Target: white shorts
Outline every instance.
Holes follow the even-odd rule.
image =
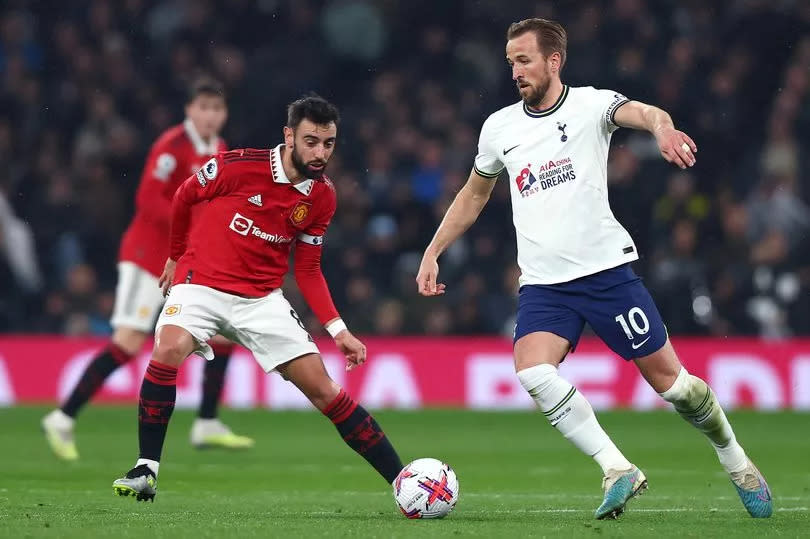
[[[123,327],[149,333],[153,330],[155,320],[165,301],[158,283],[158,278],[132,262],[118,262],[118,279],[115,296],[115,302],[111,324],[115,328]]]
[[[259,298],[245,298],[196,284],[178,284],[173,286],[157,322],[156,331],[166,325],[175,325],[188,331],[195,338],[198,352],[209,360],[213,358],[213,352],[206,341],[218,333],[249,349],[259,364],[268,373],[280,365],[303,355],[320,352],[280,289],[275,290],[266,296]]]

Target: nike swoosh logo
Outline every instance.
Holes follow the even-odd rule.
[[[649,341],[651,337],[648,337],[639,343],[631,343],[631,345],[632,349],[636,350],[640,348],[642,346],[648,341]]]
[[[514,149],[521,145],[519,144],[516,145],[508,149],[503,150],[503,154],[505,155],[512,151]]]

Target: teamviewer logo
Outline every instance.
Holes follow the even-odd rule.
[[[238,211],[233,217],[231,222],[229,228],[239,234],[245,236],[247,236],[252,226],[254,221],[241,215]]]

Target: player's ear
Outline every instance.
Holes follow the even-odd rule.
[[[294,131],[290,127],[286,126],[283,129],[284,140],[287,148],[292,149],[294,145]]]
[[[554,52],[550,55],[549,60],[552,73],[559,73],[561,65],[561,56],[559,52]]]

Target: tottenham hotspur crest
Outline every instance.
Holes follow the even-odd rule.
[[[568,139],[568,137],[565,131],[567,124],[562,124],[559,122],[557,122],[557,127],[561,132],[562,133],[560,139],[562,142],[566,142]]]

